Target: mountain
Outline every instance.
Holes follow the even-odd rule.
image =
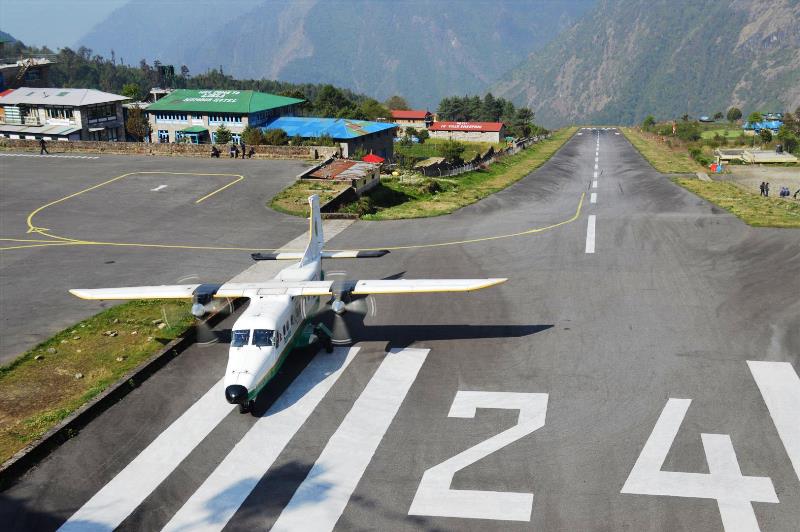
[[[4,32],[5,31],[0,30],[0,42],[5,43],[11,43],[18,42],[16,41],[18,40],[8,33]]]
[[[688,113],[693,116],[724,111],[733,104],[748,112],[755,110],[774,111],[796,108],[800,103],[800,0],[600,0],[594,10],[506,75],[493,88],[494,93],[535,109],[538,121],[550,127],[570,123],[639,123],[648,113],[660,118],[672,118]]]
[[[107,57],[113,48],[117,57],[134,64],[142,58],[157,59],[166,64],[187,65],[192,73],[222,66],[225,72],[240,78],[266,78],[294,82],[330,83],[383,99],[395,93],[405,96],[413,105],[435,107],[443,96],[481,92],[534,50],[541,48],[593,6],[598,0],[297,0],[290,2],[267,0],[231,2],[197,0],[159,3],[132,1],[114,12],[78,42]]]

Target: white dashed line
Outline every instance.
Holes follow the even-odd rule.
[[[597,180],[593,180],[592,184],[592,188],[596,189],[597,187],[598,189],[598,182]]]
[[[99,159],[99,156],[90,156],[68,155],[32,154],[0,153],[0,156],[7,157],[25,157],[48,158],[53,158],[76,159]]]
[[[588,218],[587,231],[585,253],[590,254],[595,253],[595,235],[596,215],[589,215]]]
[[[594,170],[598,170],[598,168],[599,168],[597,163],[595,163],[594,168]]]
[[[598,176],[598,173],[599,172],[595,171],[593,173],[593,177],[595,180]]]
[[[592,204],[596,204],[597,200],[597,194],[598,193],[592,192],[590,196],[590,203]]]

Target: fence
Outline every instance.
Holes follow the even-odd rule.
[[[536,136],[519,140],[514,143],[514,145],[501,150],[495,151],[492,147],[482,156],[476,156],[472,161],[459,165],[455,165],[445,162],[425,167],[420,169],[421,173],[427,177],[451,177],[475,170],[492,164],[501,158],[519,153],[521,151],[542,140],[550,137],[549,134],[545,136]]]

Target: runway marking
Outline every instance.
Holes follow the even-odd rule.
[[[198,204],[224,190],[230,187],[244,179],[244,176],[240,175],[231,182],[204,196],[196,201],[195,200],[195,204]]]
[[[595,227],[596,215],[588,215],[587,229],[586,242],[585,253],[591,254],[595,253]]]
[[[800,480],[800,379],[790,362],[747,361],[749,368],[765,402],[784,447],[799,480]]]
[[[168,187],[168,185],[165,185],[163,184],[149,190],[156,192],[164,189]]]
[[[599,157],[596,156],[595,159],[595,163],[597,163],[599,161]]]
[[[78,159],[99,159],[99,156],[83,156],[75,155],[43,154],[18,154],[0,153],[0,156],[9,157],[26,157],[49,158]]]
[[[514,426],[481,442],[437,465],[426,470],[413,499],[408,514],[413,515],[517,521],[530,521],[533,507],[534,493],[450,489],[454,476],[461,470],[539,429],[545,425],[548,397],[547,393],[530,393],[471,391],[458,391],[452,404],[448,417],[474,418],[478,408],[485,409],[505,409],[518,411],[518,421]]]
[[[729,434],[700,434],[710,473],[686,473],[661,470],[691,403],[691,399],[678,399],[669,398],[620,493],[716,499],[724,528],[727,532],[760,530],[751,502],[779,503],[771,478],[742,476]]]
[[[592,183],[592,188],[596,189],[597,187],[598,189],[598,182],[595,178]]]
[[[598,168],[599,168],[597,163],[595,163],[594,168],[594,170],[598,170]]]
[[[593,178],[596,179],[597,179],[598,175],[598,173],[599,172],[595,171],[593,173]]]
[[[306,478],[298,488],[272,528],[272,532],[304,530],[324,531],[333,529],[389,426],[397,413],[426,358],[429,350],[408,348],[391,350],[328,442]]]
[[[147,497],[231,411],[235,407],[224,400],[224,379],[221,379],[150,444],[115,477],[78,510],[59,530],[65,531],[96,530],[113,530],[144,501]]]
[[[253,426],[237,444],[213,472],[164,527],[163,531],[215,531],[223,529],[277,458],[353,360],[360,348],[336,348],[333,354],[322,354],[314,358],[283,394]]]
[[[590,203],[592,204],[596,204],[597,200],[597,194],[598,193],[592,192],[590,196]]]

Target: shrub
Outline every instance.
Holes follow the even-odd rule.
[[[232,136],[231,131],[223,124],[217,128],[215,136],[215,143],[224,145],[231,142]]]
[[[264,143],[268,145],[276,145],[276,146],[288,144],[289,138],[285,131],[281,129],[270,129],[265,132],[263,138]]]
[[[241,137],[244,142],[249,145],[259,145],[264,143],[264,136],[261,129],[250,126],[247,126],[242,132]]]

